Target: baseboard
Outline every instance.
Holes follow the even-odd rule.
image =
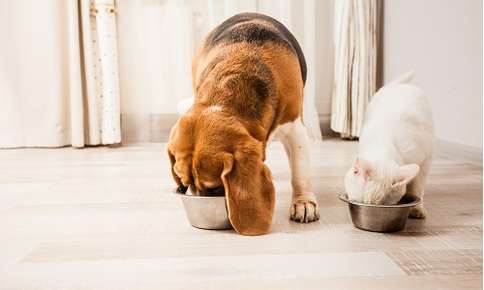
[[[123,143],[158,142],[167,142],[170,130],[180,116],[175,113],[165,113],[163,114],[122,114],[121,119]],[[483,162],[482,148],[479,148],[441,140],[437,140],[437,154],[442,157],[460,161],[478,166],[482,168]],[[321,131],[324,137],[335,137],[340,135],[332,130],[331,131],[330,124],[331,119],[330,115],[319,115]]]
[[[166,142],[168,139],[171,127],[175,124],[179,117],[179,115],[175,113],[143,114],[123,113],[121,117],[122,135],[123,143],[133,143],[156,142]],[[329,114],[327,115],[319,115],[321,131],[324,137],[335,137],[340,135],[332,130],[331,131],[330,124],[331,118]]]
[[[324,137],[337,137],[341,136],[336,132],[331,129],[331,116],[328,114],[320,114],[319,116],[321,132],[322,132],[323,138],[324,140]]]
[[[475,147],[446,141],[439,139],[437,142],[437,156],[443,157],[471,164],[476,166],[483,167],[483,153],[482,148]],[[330,126],[331,119],[331,115],[319,115],[321,131],[322,131],[323,137],[340,137],[339,133],[332,130]]]
[[[438,156],[460,161],[474,165],[482,168],[483,162],[482,148],[475,147],[442,140],[438,138],[437,143],[437,152]]]

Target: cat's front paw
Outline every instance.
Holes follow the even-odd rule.
[[[426,209],[420,204],[421,205],[417,205],[410,208],[409,215],[410,218],[420,219],[424,219],[426,217],[427,213]]]
[[[290,219],[297,222],[303,223],[307,223],[319,220],[319,210],[317,201],[313,193],[305,193],[303,194],[294,194],[291,206],[290,213]]]

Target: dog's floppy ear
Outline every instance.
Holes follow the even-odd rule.
[[[249,153],[234,153],[236,154],[225,153],[223,157],[224,168],[221,177],[224,186],[229,219],[232,225],[237,232],[243,235],[259,235],[267,233],[271,225],[275,201],[275,192],[270,171],[264,164],[261,158],[257,154]]]
[[[182,181],[178,175],[176,173],[174,169],[176,162],[175,156],[173,155],[169,149],[167,149],[171,165],[171,171],[173,178],[177,184],[177,189],[175,190],[179,193],[186,193],[187,189],[188,191],[188,186],[183,185]]]
[[[192,147],[190,138],[187,137],[187,126],[189,130],[189,118],[183,119],[181,118],[173,127],[171,130],[168,146],[168,154],[170,161],[172,175],[178,187],[177,192],[185,193],[190,185],[191,179]]]

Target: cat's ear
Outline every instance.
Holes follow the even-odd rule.
[[[366,180],[370,177],[371,171],[372,170],[370,162],[364,159],[357,157],[354,164],[353,169],[353,174],[361,176]]]
[[[397,187],[395,186],[400,186],[408,184],[412,179],[416,177],[420,170],[420,167],[416,164],[407,164],[409,165],[400,166],[396,175],[393,182],[392,186]]]

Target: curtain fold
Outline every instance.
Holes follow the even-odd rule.
[[[90,144],[113,144],[121,142],[120,113],[120,100],[118,66],[118,56],[116,22],[115,16],[116,12],[114,0],[90,0],[90,13],[89,22],[82,21],[81,28],[90,27],[82,31],[85,36],[83,43],[84,61],[87,73],[85,74],[86,82],[90,88],[89,93],[85,94],[88,106],[88,129],[89,134],[86,140]],[[80,0],[84,7],[87,6],[88,0]],[[89,44],[86,40],[91,40]],[[87,70],[90,66],[92,70]]]
[[[332,98],[331,127],[334,131],[339,132],[343,138],[352,138],[359,137],[365,116],[367,105],[371,96],[375,93],[377,76],[377,52],[379,28],[379,18],[380,0],[340,0],[334,2],[334,42],[335,56],[334,79]]]
[[[17,0],[13,1],[0,1],[0,32],[6,45],[0,46],[0,148],[33,147],[54,147],[67,146],[82,147],[88,145],[112,144],[121,142],[119,70],[122,72],[123,112],[131,127],[126,132],[147,130],[158,133],[162,119],[160,115],[174,113],[177,101],[191,95],[190,76],[190,62],[194,48],[212,27],[235,13],[246,11],[257,11],[271,15],[281,21],[293,32],[303,48],[308,62],[308,81],[306,85],[303,118],[313,139],[320,139],[319,120],[315,105],[317,98],[322,98],[316,77],[318,41],[315,37],[315,0],[308,0],[301,4],[300,0],[217,0],[191,1],[168,0],[164,1],[128,0],[117,0],[123,16],[117,26],[116,11],[113,0]],[[122,59],[121,68],[118,69],[118,44],[117,27],[120,31],[119,46]]]
[[[75,1],[66,1],[67,8],[66,15],[67,26],[66,24],[67,33],[66,37],[67,47],[66,56],[67,68],[66,68],[68,77],[66,81],[68,89],[66,99],[67,97],[69,105],[65,114],[70,124],[66,124],[70,129],[70,143],[67,135],[63,138],[65,143],[61,145],[71,145],[75,147],[83,147],[85,144],[85,140],[83,127],[85,122],[83,113],[84,109],[83,92],[83,87],[82,80],[83,76],[82,69],[83,66],[81,58],[81,37],[79,23],[79,18],[80,8]],[[38,146],[43,146],[40,139]]]
[[[57,147],[71,145],[78,148],[87,145],[113,144],[121,142],[120,127],[119,90],[114,0],[49,0],[43,1],[20,0],[16,1],[3,1],[0,5],[0,32],[8,44],[0,47],[0,133],[0,148],[33,147]]]
[[[154,133],[168,130],[171,126],[164,126],[164,116],[176,113],[176,105],[180,100],[192,96],[191,75],[191,60],[195,50],[195,42],[205,35],[205,30],[201,30],[204,18],[198,13],[194,12],[195,4],[205,8],[205,1],[196,0],[191,1],[167,0],[160,1],[132,0],[118,0],[116,3],[119,10],[118,24],[119,40],[120,70],[123,122],[127,140],[139,142],[162,141],[154,136],[160,133]]]

